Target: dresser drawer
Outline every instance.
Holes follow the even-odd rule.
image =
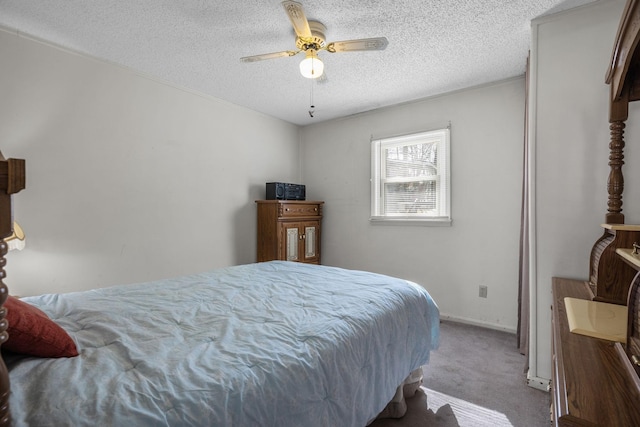
[[[321,216],[321,205],[313,203],[285,203],[280,204],[280,208],[279,217],[290,217],[294,218],[301,217],[317,216]]]

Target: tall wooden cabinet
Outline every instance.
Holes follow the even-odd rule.
[[[265,200],[257,200],[257,261],[261,262],[273,260],[283,260],[316,264],[320,264],[320,254],[322,207],[325,202],[319,201]]]

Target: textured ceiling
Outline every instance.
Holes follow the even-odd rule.
[[[301,0],[307,18],[325,23],[327,42],[350,39],[386,36],[390,43],[385,51],[328,53],[322,50],[319,55],[325,63],[326,80],[318,82],[302,78],[297,67],[304,55],[241,64],[239,57],[295,49],[295,34],[279,0],[206,1],[202,0],[0,0],[0,25],[72,50],[134,69],[177,85],[301,125],[332,119],[516,76],[523,74],[530,43],[530,21],[536,17],[589,3],[594,0]],[[314,118],[308,113],[313,92]]]

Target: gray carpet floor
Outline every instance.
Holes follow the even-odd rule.
[[[546,427],[550,425],[549,414],[550,394],[527,386],[524,370],[526,359],[516,348],[517,342],[514,334],[444,320],[441,324],[441,339],[440,348],[432,353],[430,362],[424,369],[424,387],[412,398],[407,400],[408,412],[401,420],[378,420],[369,427],[416,427],[420,426],[449,427]]]

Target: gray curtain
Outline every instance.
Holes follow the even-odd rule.
[[[528,356],[529,340],[529,237],[528,233],[529,221],[528,213],[529,207],[528,198],[529,194],[528,171],[528,100],[529,78],[529,58],[527,58],[525,77],[525,107],[524,130],[523,167],[522,192],[521,215],[520,243],[519,260],[519,285],[518,308],[518,322],[517,333],[518,347],[521,353]],[[528,357],[527,358],[527,365],[524,371],[528,370]]]

